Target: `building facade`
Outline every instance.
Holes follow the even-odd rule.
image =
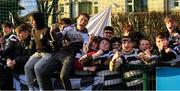
[[[162,12],[167,11],[173,11],[180,10],[180,0],[148,0],[148,11],[158,11]]]
[[[60,12],[59,16],[62,17],[69,17],[73,18],[77,17],[79,13],[83,12],[87,13],[91,15],[93,15],[104,10],[104,9],[109,7],[112,6],[112,13],[116,13],[131,12],[147,12],[156,11],[160,12],[176,10],[180,10],[180,0],[60,0],[59,3],[59,8]]]

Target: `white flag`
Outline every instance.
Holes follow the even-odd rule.
[[[89,35],[90,34],[94,34],[95,36],[99,36],[103,37],[103,30],[105,26],[111,26],[111,7],[109,7],[107,8],[101,12],[97,14],[90,18],[88,25],[86,26],[88,30]]]

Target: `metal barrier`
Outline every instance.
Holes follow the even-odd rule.
[[[123,76],[124,89],[127,90],[141,90],[145,91],[150,90],[154,90],[156,89],[155,85],[156,87],[156,78],[155,80],[156,72],[155,67],[153,68],[147,65],[141,64],[126,64],[128,65],[124,65],[120,67],[120,73],[124,74],[123,75],[122,78]]]
[[[132,69],[138,69],[142,70],[142,75],[138,76],[136,76],[133,78],[130,79],[133,80],[139,78],[142,80],[142,83],[134,88],[128,88],[122,84],[121,86],[118,85],[121,85],[121,84],[115,85],[117,86],[111,87],[113,86],[109,86],[113,89],[117,89],[115,88],[114,87],[117,87],[118,90],[141,90],[145,91],[150,90],[156,90],[155,85],[156,87],[155,79],[156,81],[155,77],[156,79],[155,75],[156,77],[155,73],[156,73],[155,71],[157,70],[153,70],[156,68],[152,68],[146,65],[124,65],[120,67],[119,70],[120,73],[117,75],[121,75],[121,73],[125,73],[128,69],[128,71]],[[108,87],[104,88],[105,84],[105,80],[104,80],[103,76],[91,77],[91,79],[87,76],[83,76],[84,77],[80,78],[82,77],[78,78],[75,77],[74,79],[76,80],[72,80],[72,84],[73,88],[78,84],[73,84],[74,83],[79,83],[79,89],[84,90],[87,85],[86,91],[87,90],[92,90],[90,89],[97,90],[102,90],[98,88],[100,87],[101,89],[103,85],[103,89],[105,90],[109,89],[107,88]],[[55,81],[53,84],[59,84],[59,81]],[[119,83],[121,82],[121,83],[126,80],[127,79],[122,78],[123,81],[122,82],[120,81]],[[115,83],[118,81],[116,80],[115,82],[111,82],[111,84]],[[22,87],[18,86],[20,87],[18,88],[15,89],[17,90]],[[115,72],[111,73],[114,74],[118,74]],[[114,76],[111,76],[112,79],[114,79]],[[54,89],[58,88],[59,85],[56,85],[58,86]],[[88,88],[88,86],[91,87],[93,88]],[[101,75],[106,75],[105,73]],[[95,89],[94,87],[99,87]],[[109,84],[110,80],[108,83]],[[89,81],[87,80],[89,79]],[[77,86],[76,87],[77,89]]]

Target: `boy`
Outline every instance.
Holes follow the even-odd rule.
[[[59,70],[60,69],[60,78],[62,82],[64,89],[69,90],[71,90],[72,89],[70,81],[70,79],[69,79],[73,64],[73,60],[75,59],[75,54],[84,46],[82,45],[86,45],[88,41],[88,35],[86,27],[87,23],[88,25],[89,18],[90,18],[88,14],[84,13],[82,13],[78,16],[77,20],[77,24],[72,25],[66,28],[62,31],[63,37],[68,38],[70,43],[69,45],[64,47],[59,51],[50,59],[49,58],[48,64],[41,69],[41,72],[39,76],[40,82],[42,86],[43,90],[53,90],[50,78],[51,75],[55,70]],[[59,68],[61,67],[61,69]]]
[[[118,37],[113,37],[111,40],[112,50],[114,54],[115,52],[121,50],[121,39]]]
[[[128,36],[123,36],[122,41],[121,39],[122,45],[122,50],[120,55],[120,52],[116,52],[111,61],[110,60],[109,69],[111,71],[116,70],[120,67],[118,66],[123,66],[125,64],[129,64],[134,65],[143,64],[143,63],[140,59],[138,55],[139,55],[140,51],[139,49],[135,49],[134,47],[134,43],[132,39],[132,37]],[[130,68],[126,69],[126,68],[122,70],[124,71],[121,71],[123,75],[124,80],[123,78],[124,87],[126,88],[122,88],[126,90],[136,89],[141,90],[138,87],[142,86],[143,79],[142,81],[141,79],[143,71],[140,69],[134,68]],[[138,77],[136,78],[134,79],[134,77]],[[131,79],[132,77],[133,79]]]
[[[179,45],[174,47],[175,48],[170,48],[169,45],[168,35],[164,32],[161,32],[157,34],[155,38],[156,44],[156,45],[158,48],[160,54],[159,58],[160,56],[160,60],[163,66],[171,66],[175,65],[174,63],[176,63],[177,66],[178,65],[177,62],[179,61],[179,56],[178,56],[180,53],[180,49]],[[177,61],[175,60],[172,59],[177,59]]]
[[[156,68],[155,68],[158,64],[159,63],[159,59],[157,55],[153,54],[156,53],[153,51],[156,51],[151,44],[150,40],[149,40],[145,38],[143,38],[142,40],[141,38],[139,45],[139,49],[142,51],[139,56],[141,56],[145,58],[144,60],[142,57],[142,61],[143,59],[145,63],[151,67],[153,68],[149,70],[148,71],[147,73],[150,78],[155,78],[156,74]],[[148,88],[149,86],[148,90],[155,90],[156,88],[155,89],[156,84],[156,80],[154,79],[149,79],[148,81],[149,85]]]
[[[39,89],[42,90],[43,88],[41,82],[40,83],[41,79],[39,76],[43,67],[47,64],[48,64],[48,59],[52,57],[52,53],[56,51],[53,50],[59,48],[59,45],[57,44],[52,45],[51,43],[52,39],[51,35],[52,33],[50,35],[50,31],[46,26],[45,21],[45,17],[44,13],[40,12],[35,12],[30,15],[30,19],[32,28],[31,33],[31,40],[34,41],[36,52],[31,56],[27,62],[24,67],[25,73],[26,78],[27,76],[27,82],[29,90],[35,90],[35,84],[36,80],[35,80],[36,78],[39,86]]]
[[[99,50],[96,52],[90,52],[85,55],[79,59],[79,61],[82,65],[83,63],[84,68],[83,69],[87,71],[89,71],[95,73],[96,73],[97,76],[104,77],[104,81],[103,90],[117,90],[121,89],[120,86],[121,82],[121,78],[119,72],[117,71],[110,72],[108,69],[109,61],[113,55],[113,52],[111,50],[111,44],[109,40],[110,39],[104,38],[103,38],[100,43],[99,46]]]
[[[114,31],[113,27],[109,26],[106,26],[104,29],[103,36],[104,38],[108,38],[110,41],[111,39],[114,35]]]
[[[133,38],[134,42],[135,49],[136,48],[138,48],[139,42],[143,37],[144,39],[143,33],[142,35],[142,30],[141,32],[137,31],[135,31],[133,25],[128,23],[124,23],[126,24],[123,26],[122,36],[131,36]]]
[[[169,39],[170,43],[170,47],[173,48],[175,46],[180,44],[180,36],[179,32],[180,32],[178,29],[177,24],[175,20],[174,16],[170,15],[167,15],[164,20],[164,22],[168,31]]]
[[[151,45],[150,40],[144,38],[142,39],[141,39],[139,44],[139,48],[142,52],[139,54],[139,58],[145,62],[147,64],[148,64],[152,65],[156,63],[157,60],[158,62],[158,56],[153,54],[153,50],[154,51],[152,46]]]
[[[12,82],[13,79],[12,74],[12,70],[11,66],[10,66],[15,58],[21,54],[21,51],[18,49],[20,48],[18,39],[16,35],[14,34],[13,33],[13,27],[12,23],[8,22],[4,22],[2,25],[3,32],[4,36],[3,35],[4,42],[1,47],[2,51],[1,49],[2,53],[1,55],[1,59],[0,63],[1,61],[2,63],[7,66],[5,66],[2,68],[1,69],[2,65],[0,68],[0,73],[1,71],[0,76],[1,76],[0,79],[0,89],[3,90],[11,90],[13,89]]]

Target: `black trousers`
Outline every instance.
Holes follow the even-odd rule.
[[[1,62],[0,65],[1,63],[0,68],[0,90],[13,90],[13,71],[10,69],[5,65]]]
[[[59,70],[60,74],[60,78],[63,86],[65,90],[66,89],[67,90],[72,89],[71,84],[69,79],[70,75],[70,73],[72,69],[73,64],[72,64],[74,59],[75,53],[73,52],[65,51],[61,51],[57,53],[51,58],[50,58],[46,66],[44,66],[41,70],[40,76],[41,76],[40,80],[43,88],[45,90],[51,90],[53,89],[52,86],[50,79],[50,78],[52,75],[54,71]]]

